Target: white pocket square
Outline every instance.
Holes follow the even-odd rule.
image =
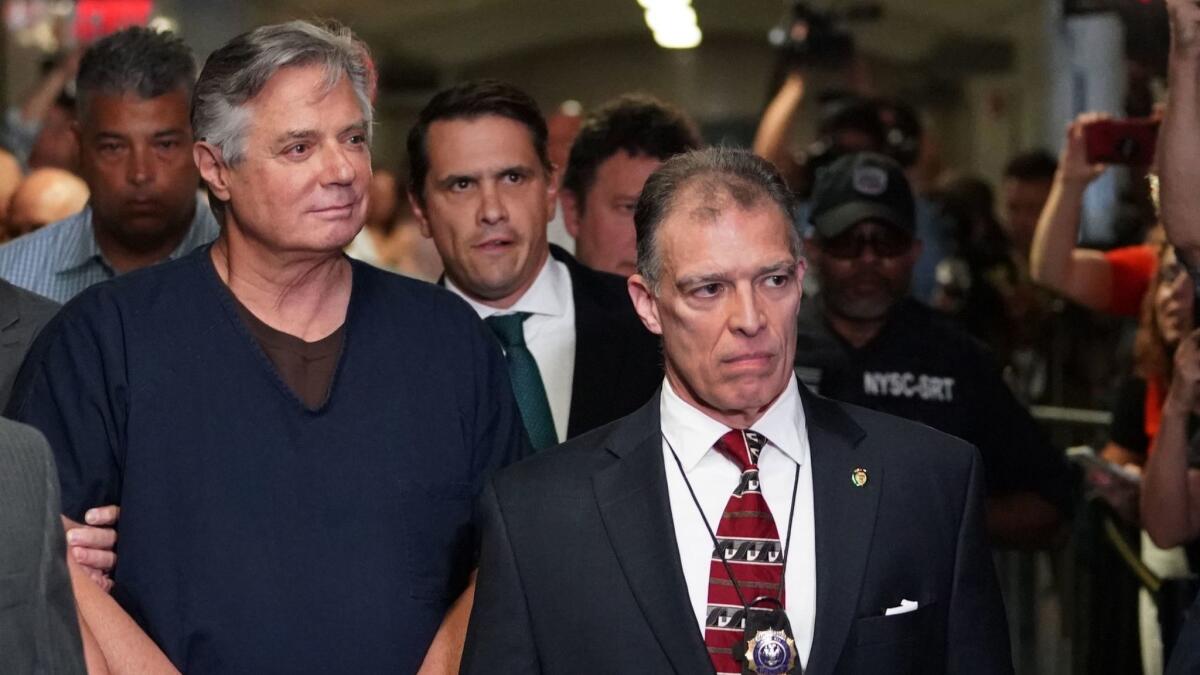
[[[916,611],[919,606],[918,602],[905,599],[902,599],[899,605],[885,609],[884,615],[887,616],[898,615]]]

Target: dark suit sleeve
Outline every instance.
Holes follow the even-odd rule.
[[[43,543],[38,578],[41,600],[38,610],[46,629],[40,633],[44,642],[39,649],[44,655],[48,673],[81,673],[85,672],[79,626],[71,582],[67,568],[65,535],[60,514],[61,502],[58,479],[50,449],[43,443],[46,499],[43,508]]]
[[[481,675],[497,673],[508,675],[538,674],[542,672],[537,653],[524,588],[503,515],[493,484],[489,482],[480,499],[482,538],[481,559],[473,608],[470,617],[460,674]]]
[[[32,429],[0,418],[0,673],[39,672],[53,675],[85,672],[77,616],[67,567],[65,538],[61,521],[58,482],[50,450],[42,436]]]
[[[947,658],[946,673],[978,675],[1013,672],[1006,616],[987,539],[984,517],[984,499],[985,489],[980,458],[977,452],[973,452],[957,543],[954,575],[949,607],[946,650]]]

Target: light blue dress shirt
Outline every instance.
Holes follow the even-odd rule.
[[[17,286],[64,304],[87,287],[113,277],[117,274],[104,257],[95,239],[91,207],[87,206],[78,213],[0,246],[0,277]],[[167,259],[175,259],[215,239],[220,231],[216,221],[207,205],[198,200],[193,219],[186,235]]]

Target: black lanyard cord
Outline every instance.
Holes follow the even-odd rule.
[[[783,610],[783,597],[786,586],[786,575],[787,565],[790,558],[790,541],[795,520],[794,513],[798,489],[800,467],[798,462],[794,474],[793,488],[789,513],[789,522],[782,555],[781,581],[778,595],[775,599]],[[718,539],[707,518],[679,457],[665,433],[661,435],[674,459],[691,497],[700,515],[713,544],[714,553],[718,553],[721,547]],[[719,556],[726,572],[748,617],[751,607],[747,602],[733,573],[730,565],[723,554]],[[763,497],[765,503],[765,493]]]

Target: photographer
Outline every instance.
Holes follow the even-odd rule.
[[[914,185],[913,169],[920,153],[923,134],[917,113],[904,102],[869,97],[869,74],[864,60],[856,54],[853,37],[837,24],[842,20],[876,18],[879,9],[870,5],[851,8],[841,15],[818,13],[802,2],[795,2],[790,26],[776,32],[782,67],[785,72],[782,83],[764,111],[754,138],[753,151],[776,165],[794,191],[805,196],[818,170],[847,154],[866,151],[889,155],[904,167]],[[924,245],[914,270],[912,295],[926,303],[931,302],[936,284],[936,267],[949,253],[951,228],[933,204],[922,195],[917,196],[917,235]],[[791,141],[799,113],[807,97],[811,73],[820,70],[847,73],[851,94],[823,98],[816,138],[798,156],[792,152]],[[806,214],[800,213],[797,221],[804,222]]]
[[[1085,190],[1108,166],[1088,163],[1084,129],[1090,124],[1106,118],[1099,113],[1086,113],[1079,116],[1069,125],[1050,193],[1035,231],[1030,259],[1031,271],[1034,280],[1062,294],[1069,299],[1089,309],[1119,316],[1136,317],[1155,268],[1155,252],[1149,244],[1139,244],[1103,252],[1077,246]]]
[[[775,164],[791,188],[803,197],[807,196],[818,169],[845,154],[862,151],[885,152],[889,135],[879,104],[866,98],[871,89],[865,62],[857,55],[853,36],[838,24],[847,20],[878,18],[878,7],[867,5],[851,7],[840,13],[818,12],[803,0],[793,0],[790,17],[770,33],[770,41],[778,53],[777,77],[781,84],[765,109],[753,142],[753,151]],[[793,153],[791,143],[799,111],[806,100],[811,76],[818,72],[845,75],[849,82],[848,91],[831,92],[818,98],[820,109],[816,138],[799,153]]]
[[[837,96],[821,104],[816,138],[800,152],[792,152],[791,141],[799,112],[807,96],[808,76],[799,67],[789,66],[779,90],[766,108],[755,135],[753,151],[778,166],[791,189],[804,196],[810,191],[813,176],[820,167],[845,154],[861,151],[884,152],[886,131],[874,103],[851,93]]]

